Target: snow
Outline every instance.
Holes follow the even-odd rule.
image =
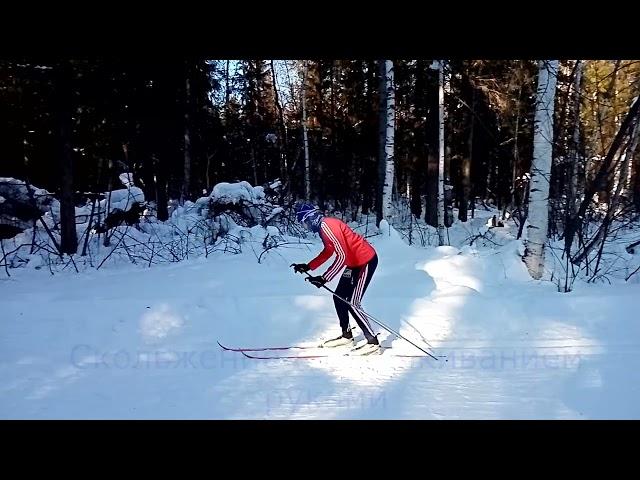
[[[134,185],[133,178],[133,174],[131,173],[123,173],[119,175],[119,178],[122,184],[126,187],[133,187]]]
[[[29,185],[28,190],[26,183],[22,180],[10,177],[0,177],[0,193],[2,193],[5,198],[5,200],[10,199],[24,203],[30,203],[30,198],[29,191],[30,191],[38,207],[44,209],[50,205],[52,201],[57,204],[57,200],[53,200],[52,194],[46,190]]]
[[[210,196],[213,200],[222,203],[237,203],[241,200],[252,203],[261,203],[265,196],[263,187],[254,187],[245,181],[232,184],[224,182],[218,184],[214,187]]]
[[[523,242],[512,239],[507,228],[487,228],[485,214],[449,230],[453,246],[421,248],[407,245],[401,233],[386,225],[383,235],[369,237],[379,254],[380,265],[362,302],[365,310],[420,346],[426,340],[443,359],[393,357],[388,354],[420,354],[412,345],[389,335],[381,342],[394,348],[376,357],[345,357],[337,353],[327,358],[304,360],[250,360],[239,353],[222,351],[216,343],[249,347],[301,344],[314,345],[340,331],[329,293],[313,287],[288,268],[291,263],[308,261],[322,249],[319,239],[284,238],[292,243],[268,251],[257,261],[266,232],[261,226],[245,229],[247,239],[240,254],[230,255],[221,252],[144,269],[134,264],[76,274],[71,268],[51,276],[46,269],[13,269],[11,277],[0,277],[0,418],[181,419],[310,419],[607,419],[640,418],[640,324],[634,320],[640,284],[595,285],[577,282],[572,293],[559,293],[554,282],[531,280],[520,257]],[[254,188],[221,188],[234,199],[255,193]],[[480,230],[499,245],[480,238],[471,245],[460,241]]]
[[[140,188],[132,186],[131,188],[120,189],[105,193],[105,198],[99,202],[101,211],[106,211],[108,205],[110,208],[110,212],[116,209],[118,209],[126,211],[130,209],[134,202],[144,203],[144,193]]]
[[[149,341],[166,337],[173,332],[179,330],[185,321],[179,315],[172,311],[168,305],[163,303],[158,308],[144,314],[141,319],[140,326],[140,330],[143,337]]]

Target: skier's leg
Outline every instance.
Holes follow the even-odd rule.
[[[361,268],[353,293],[351,301],[355,308],[349,307],[349,310],[362,330],[368,343],[377,343],[376,335],[380,332],[376,324],[370,320],[358,310],[361,306],[361,302],[377,266],[378,260],[376,254],[365,266]]]
[[[350,301],[354,290],[353,278],[355,273],[349,268],[346,267],[341,277],[335,292],[339,296],[349,301]],[[333,297],[336,312],[340,322],[340,325],[344,335],[349,329],[349,313],[348,315],[349,306],[344,302],[336,297]]]
[[[339,337],[331,339],[322,344],[326,347],[333,347],[353,343],[353,335],[349,328],[349,314],[348,312],[349,306],[341,300],[334,296],[334,304],[340,323],[342,333]],[[352,274],[352,269],[346,268],[340,280],[336,289],[336,294],[348,300],[350,300],[353,293]]]

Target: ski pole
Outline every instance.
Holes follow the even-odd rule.
[[[432,358],[437,361],[438,359],[436,357],[417,345],[400,334],[373,317],[365,312],[360,308],[356,307],[350,302],[336,294],[335,292],[324,285],[321,286],[329,292],[334,296],[350,306],[355,309],[366,315],[370,319],[397,337],[406,341],[414,346]],[[304,272],[308,277],[313,277],[308,272]]]

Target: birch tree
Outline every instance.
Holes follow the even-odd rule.
[[[305,61],[304,63],[302,85],[301,94],[302,94],[303,132],[304,153],[305,159],[305,168],[304,172],[305,184],[305,199],[309,201],[311,196],[310,177],[310,169],[309,148],[308,144],[307,121],[306,98],[306,85],[308,70],[307,62]]]
[[[539,68],[534,129],[534,148],[531,169],[531,177],[529,195],[529,224],[527,228],[528,236],[524,259],[531,277],[538,280],[542,277],[544,269],[544,247],[547,239],[548,221],[549,181],[551,169],[553,136],[553,122],[555,95],[558,66],[558,60],[540,61]]]
[[[393,63],[391,60],[385,60],[385,81],[386,103],[386,122],[385,145],[385,177],[382,194],[383,198],[382,203],[383,204],[384,218],[391,224],[392,206],[392,194],[394,179],[394,142],[395,120],[395,99]]]
[[[445,245],[444,229],[445,227],[445,210],[444,179],[445,160],[444,151],[444,78],[443,61],[438,61],[439,83],[438,95],[439,107],[439,148],[438,177],[438,202],[437,213],[439,246]]]

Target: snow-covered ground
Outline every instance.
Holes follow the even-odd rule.
[[[532,281],[518,255],[521,243],[507,240],[502,247],[444,247],[423,249],[406,245],[392,229],[391,235],[372,238],[380,263],[362,306],[370,313],[416,343],[426,340],[443,359],[405,358],[393,354],[421,354],[414,346],[390,336],[382,343],[394,347],[375,357],[346,357],[338,353],[328,358],[288,360],[251,360],[235,352],[223,351],[216,343],[248,347],[315,344],[340,332],[329,293],[315,288],[290,270],[290,263],[308,261],[320,251],[321,243],[288,245],[270,250],[259,262],[251,248],[236,256],[222,253],[149,268],[134,265],[79,273],[64,271],[52,277],[46,270],[16,269],[0,281],[0,418],[78,418],[101,419],[166,418],[475,419],[640,418],[640,324],[637,313],[640,284],[592,285],[576,284],[573,293],[558,293],[554,283]]]

